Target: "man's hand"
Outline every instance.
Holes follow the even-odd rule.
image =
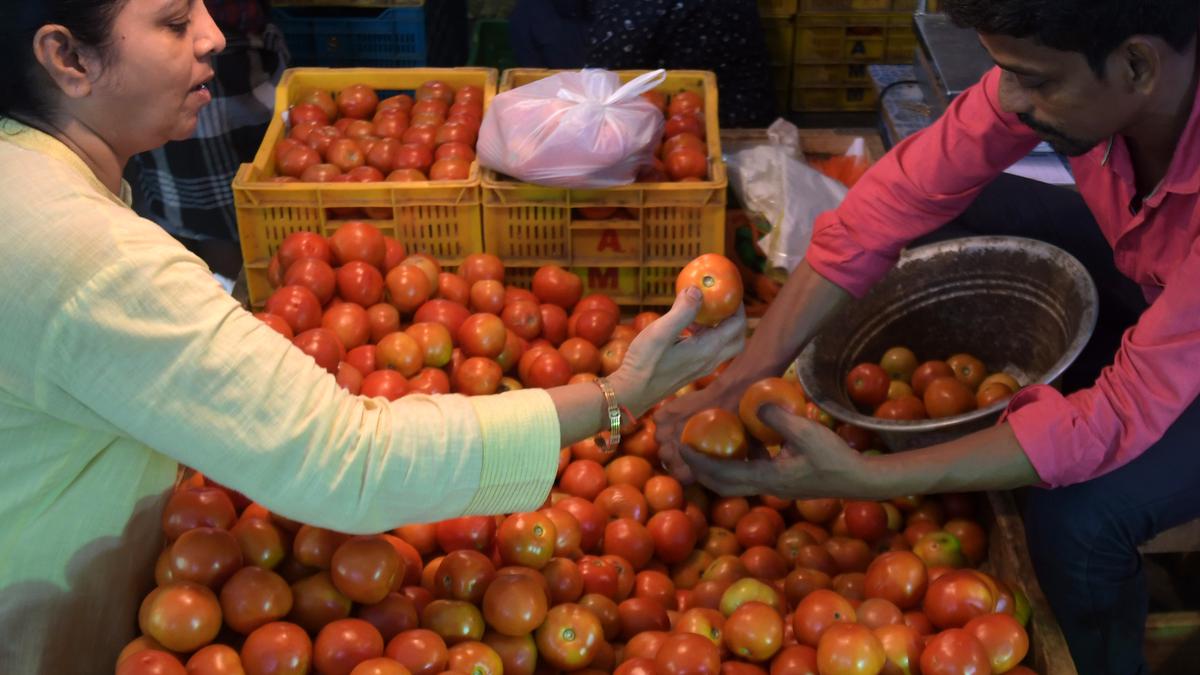
[[[684,426],[691,417],[700,411],[716,407],[724,408],[736,413],[741,394],[727,391],[719,377],[715,382],[704,389],[671,401],[661,408],[655,415],[656,432],[655,437],[659,444],[659,456],[662,466],[675,478],[685,485],[695,482],[694,474],[681,455],[681,445],[680,440]]]
[[[759,412],[760,418],[784,437],[781,453],[773,459],[754,459],[747,461],[730,461],[713,459],[688,447],[682,448],[682,455],[696,480],[723,496],[769,495],[787,499],[797,499],[826,497],[871,498],[877,490],[870,484],[869,460],[850,447],[834,432],[822,425],[798,416],[792,416],[776,406],[766,405]]]

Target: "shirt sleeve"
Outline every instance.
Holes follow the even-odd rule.
[[[555,477],[560,433],[554,405],[543,390],[527,390],[481,398],[412,395],[393,402],[349,395],[313,360],[247,312],[219,287],[201,261],[149,223],[142,227],[114,227],[115,236],[99,237],[93,261],[48,327],[40,369],[48,375],[37,386],[59,388],[53,395],[35,392],[42,401],[69,395],[120,434],[137,440],[245,494],[287,517],[345,532],[379,532],[405,523],[426,522],[462,515],[530,510],[542,504]]]
[[[933,231],[963,212],[989,182],[1037,146],[1037,136],[1011,114],[1003,112],[998,103],[1000,71],[994,68],[977,84],[957,97],[937,122],[900,143],[864,174],[839,207],[818,217],[806,259],[814,271],[859,298],[892,268],[904,246],[916,238]]]
[[[1104,475],[1132,461],[1156,443],[1200,393],[1200,378],[1196,374],[1196,365],[1200,360],[1200,299],[1194,290],[1200,287],[1200,239],[1154,303],[1124,335],[1112,366],[1104,369],[1093,387],[1065,396],[1047,385],[1026,388],[1012,398],[1005,417],[1041,479],[1051,487],[1070,485]]]

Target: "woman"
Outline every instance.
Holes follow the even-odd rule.
[[[0,299],[0,458],[0,629],[0,673],[105,671],[135,630],[134,616],[161,544],[160,511],[181,461],[288,517],[348,532],[370,532],[470,513],[494,513],[534,509],[544,500],[555,474],[558,448],[600,431],[606,406],[599,386],[589,384],[476,398],[411,396],[393,403],[351,396],[304,354],[246,312],[221,290],[204,264],[154,224],[132,213],[121,171],[130,156],[192,133],[199,109],[209,100],[210,58],[224,46],[221,35],[200,0],[2,0],[0,40],[8,60],[0,85],[0,282],[7,291]],[[608,378],[619,401],[638,415],[680,385],[712,369],[738,349],[745,326],[741,317],[677,343],[676,336],[691,323],[699,301],[685,293],[670,312],[634,340],[623,367]]]

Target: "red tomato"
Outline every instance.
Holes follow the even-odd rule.
[[[315,328],[300,333],[293,339],[293,344],[305,353],[311,356],[319,366],[336,375],[338,365],[346,356],[344,348],[338,338],[336,333],[326,328]]]
[[[878,540],[888,533],[887,520],[887,515],[883,507],[880,503],[872,501],[847,501],[844,507],[844,511],[847,529],[851,536],[869,542],[873,542]]]
[[[431,630],[415,629],[399,634],[386,645],[385,654],[407,668],[412,675],[437,675],[444,671],[448,658],[447,646],[442,638]]]
[[[367,311],[362,306],[352,302],[344,302],[328,309],[322,319],[322,327],[333,332],[337,336],[340,343],[347,349],[352,349],[367,344],[371,336],[371,324]]]
[[[954,377],[954,372],[952,368],[943,361],[927,361],[916,368],[912,373],[911,384],[914,394],[918,397],[923,397],[927,386],[931,382],[935,379],[941,377]]]
[[[240,657],[235,649],[226,645],[213,644],[203,648],[191,656],[187,663],[187,674],[192,675],[239,675],[244,673]]]
[[[695,321],[703,325],[714,326],[735,313],[741,304],[743,291],[741,279],[737,269],[729,259],[719,254],[704,254],[690,262],[680,273],[676,281],[676,294],[681,293],[685,289],[692,286],[699,288],[703,294],[702,304]]]
[[[221,529],[229,529],[234,523],[237,517],[235,508],[228,494],[223,489],[212,487],[191,487],[175,491],[169,499],[164,509],[162,519],[163,529],[168,539],[173,540],[178,538],[187,531],[199,527],[207,527]]]
[[[865,626],[851,623],[838,623],[829,627],[820,638],[817,653],[818,668],[822,675],[859,675],[867,673],[879,673],[886,661],[886,656],[881,644],[869,628]]]
[[[806,596],[797,606],[793,618],[793,627],[797,640],[812,647],[817,646],[822,635],[831,625],[841,622],[853,623],[858,619],[853,607],[845,598],[830,590],[818,589]]]
[[[372,604],[382,601],[392,589],[397,576],[404,578],[405,564],[392,544],[381,537],[354,537],[342,544],[335,552],[331,561],[331,578],[336,588],[347,597],[357,603]]]
[[[301,177],[308,168],[321,163],[321,154],[311,147],[303,146],[298,146],[290,149],[277,161],[277,168],[280,174],[296,178]]]
[[[307,258],[313,258],[328,263],[332,262],[332,251],[327,240],[319,234],[305,231],[291,233],[281,242],[278,252],[281,271],[285,273],[296,261]]]
[[[433,291],[428,278],[424,271],[414,265],[398,265],[389,272],[386,278],[386,283],[390,302],[401,313],[407,315],[414,312],[429,299]]]
[[[564,309],[557,305],[547,303],[539,306],[542,319],[542,336],[553,345],[559,345],[568,338],[568,318]]]
[[[356,612],[356,616],[374,626],[379,632],[385,642],[406,631],[419,627],[419,614],[415,604],[409,597],[397,592],[391,592],[383,600],[377,603],[360,607]],[[403,545],[408,546],[405,542],[399,541]]]
[[[935,378],[926,384],[923,396],[923,401],[927,412],[932,419],[962,414],[975,409],[976,403],[974,392],[956,378],[952,376]]]
[[[975,617],[991,613],[995,606],[996,596],[981,576],[971,570],[953,570],[929,582],[922,609],[934,626],[942,629],[959,628]]]
[[[243,666],[247,673],[274,673],[290,675],[301,675],[308,672],[312,659],[312,643],[305,631],[295,624],[283,622],[273,622],[259,628],[249,635],[242,647],[240,654]]]
[[[687,178],[703,179],[707,177],[708,171],[708,159],[703,152],[693,148],[681,147],[666,155],[664,161],[668,175],[674,180],[678,181]]]
[[[657,557],[665,563],[672,564],[683,561],[696,545],[697,536],[691,520],[681,510],[665,510],[652,515],[647,524],[647,529],[652,539]]]
[[[429,180],[465,180],[469,178],[471,165],[469,160],[457,158],[447,158],[445,159],[439,159],[433,162],[429,170]]]
[[[682,91],[673,95],[670,100],[670,105],[667,111],[669,115],[686,114],[693,114],[704,111],[704,101],[700,94],[690,91]]]
[[[368,223],[359,221],[351,221],[343,224],[330,236],[329,241],[335,262],[343,266],[355,261],[362,261],[378,270],[383,267],[387,249],[384,236],[376,227]],[[365,306],[373,303],[359,303]]]
[[[476,131],[472,126],[465,124],[448,122],[439,128],[435,136],[435,144],[441,145],[447,143],[461,143],[470,146],[474,145],[476,140]]]
[[[116,675],[186,675],[189,673],[174,655],[160,649],[143,649],[118,660]]]
[[[600,351],[602,366],[602,371],[604,375],[609,375],[616,371],[621,365],[628,350],[629,344],[629,340],[613,339],[606,343]]]
[[[968,622],[964,627],[965,631],[973,635],[983,647],[993,671],[999,673],[1011,671],[1025,658],[1029,647],[1029,639],[1025,630],[1017,620],[1006,614],[995,613],[977,617]]]
[[[960,628],[956,628],[942,631],[927,642],[920,659],[920,667],[923,675],[990,675],[992,671],[987,653],[983,645],[969,632]]]
[[[333,164],[321,163],[306,168],[300,176],[301,182],[333,182],[340,179],[343,174],[340,168]]]
[[[267,313],[273,314],[284,319],[295,334],[299,334],[311,329],[319,327],[321,322],[321,304],[318,298],[309,288],[302,286],[283,286],[277,290],[267,299],[265,308]]]
[[[619,315],[602,310],[590,309],[576,312],[568,321],[568,334],[572,337],[580,337],[599,347],[604,346],[611,338],[619,319]]]
[[[681,133],[670,138],[665,141],[661,149],[660,157],[665,158],[675,151],[682,149],[694,150],[702,155],[707,156],[707,145],[698,135],[690,133]]]
[[[426,302],[418,309],[413,318],[414,322],[434,322],[443,324],[452,334],[456,334],[461,326],[470,315],[469,310],[461,304],[441,299],[435,299]]]
[[[470,296],[470,307],[477,312],[484,312],[499,315],[503,310],[505,303],[505,289],[501,282],[494,280],[478,280],[471,285]]]
[[[926,411],[923,402],[914,395],[905,395],[898,398],[886,401],[875,410],[874,416],[882,419],[899,420],[917,420],[926,418]]]
[[[504,265],[497,256],[485,253],[477,253],[468,255],[459,268],[458,272],[471,286],[476,282],[484,280],[493,280],[503,283],[505,275]]]
[[[747,447],[744,428],[738,417],[729,411],[719,408],[712,408],[693,415],[685,425],[680,441],[700,452],[719,459],[740,459],[746,457]]]
[[[469,170],[469,163],[475,159],[475,153],[470,144],[459,142],[449,142],[439,145],[435,151],[435,160],[452,159],[458,159],[467,161]]]
[[[404,169],[397,169],[388,174],[384,180],[394,182],[422,182],[428,180],[424,173],[418,169],[412,168],[406,168]]]
[[[412,168],[421,168],[427,170],[433,162],[433,140],[438,134],[438,120],[418,117],[413,117],[413,126],[408,127],[400,138],[406,147],[423,149],[424,153],[419,156],[423,157],[428,156],[429,162],[422,161],[414,165],[407,161],[405,166]]]
[[[663,642],[655,658],[655,668],[660,675],[715,675],[720,672],[720,652],[715,644],[707,638],[693,633],[675,633],[668,636]]]
[[[324,153],[327,162],[336,166],[344,172],[348,172],[353,169],[366,165],[366,154],[357,140],[348,138],[339,138],[331,142]]]
[[[398,371],[407,378],[416,375],[424,365],[424,354],[422,349],[413,337],[403,332],[396,332],[386,336],[379,341],[376,346],[376,366],[380,369],[390,369]]]
[[[564,670],[576,670],[587,667],[595,657],[598,645],[603,639],[602,627],[594,614],[578,604],[563,604],[550,609],[545,620],[536,631],[536,641],[540,657],[552,667]]]
[[[506,326],[521,338],[528,340],[536,339],[542,333],[542,317],[538,304],[525,300],[519,300],[506,305],[501,314],[501,318]]]
[[[436,292],[436,297],[454,302],[466,306],[470,301],[470,286],[462,277],[457,274],[446,272],[441,272],[438,276],[438,280]]]
[[[644,568],[654,554],[654,541],[649,532],[643,524],[631,518],[619,518],[608,523],[605,529],[603,541],[603,550],[606,555],[617,555],[627,560],[637,569]]]
[[[428,395],[449,394],[451,387],[449,378],[444,371],[439,368],[427,368],[422,369],[420,373],[409,381],[410,390],[415,393],[419,393]]]
[[[884,368],[872,363],[863,363],[854,367],[846,377],[845,384],[849,396],[856,404],[873,409],[888,400],[888,389],[891,381]]]
[[[672,114],[667,118],[664,128],[664,138],[669,139],[684,133],[691,134],[701,139],[705,139],[706,133],[705,126],[703,121],[699,116],[692,114]]]
[[[275,573],[261,568],[248,566],[238,570],[221,589],[220,602],[225,623],[238,633],[247,634],[268,623],[282,619],[290,612],[293,604],[292,592],[285,580]]]
[[[803,415],[806,403],[802,390],[795,384],[782,378],[766,378],[755,383],[746,389],[739,402],[738,413],[748,432],[765,445],[777,445],[783,442],[782,437],[758,418],[758,412],[762,405],[769,404],[779,406],[791,415]]]
[[[351,84],[337,93],[336,100],[338,111],[343,118],[366,119],[374,112],[379,101],[376,92],[371,88],[362,84]]]
[[[904,611],[918,605],[924,596],[928,581],[924,563],[915,555],[908,551],[890,551],[882,554],[871,563],[866,572],[865,593],[867,597],[886,599]]]
[[[385,99],[378,104],[377,110],[381,111],[391,109],[395,109],[407,112],[410,111],[415,101],[412,96],[405,94],[398,94]]]
[[[491,516],[467,516],[459,518],[442,521],[436,524],[436,537],[438,544],[444,552],[448,553],[458,550],[466,549],[478,551],[488,550],[493,540],[496,530],[496,522]]]
[[[370,397],[382,396],[390,401],[394,401],[408,393],[409,387],[407,379],[400,372],[385,369],[372,372],[364,376],[360,392],[361,396]]]
[[[504,349],[507,334],[507,330],[502,320],[494,314],[480,313],[469,316],[462,324],[457,332],[457,344],[461,346],[465,354],[469,356],[481,356],[491,358],[498,356]]]
[[[594,551],[602,536],[607,519],[603,511],[590,501],[575,497],[568,497],[555,504],[555,508],[562,509],[574,517],[579,523],[581,535],[580,546],[584,553]]]
[[[547,594],[537,581],[524,575],[503,575],[495,578],[488,586],[482,601],[483,615],[489,626],[504,635],[517,637],[529,634],[540,625],[545,618],[549,608]]]
[[[229,531],[208,527],[198,527],[184,532],[171,546],[168,554],[168,566],[172,580],[192,582],[212,588],[220,588],[243,564],[241,548],[236,538]]]
[[[166,649],[178,652],[191,652],[211,642],[220,630],[221,622],[221,608],[216,596],[207,587],[188,582],[173,582],[155,589],[144,599],[139,610],[138,621],[142,632],[156,640]]]
[[[784,623],[782,617],[774,608],[759,602],[747,602],[739,607],[725,621],[723,631],[724,641],[732,653],[739,657],[756,662],[766,661],[782,648],[784,633]]]
[[[565,385],[571,376],[571,370],[565,358],[554,349],[547,349],[532,359],[529,366],[528,373],[522,380],[527,386],[547,389]]]
[[[326,304],[332,299],[336,283],[336,277],[334,271],[326,261],[315,258],[303,258],[288,267],[284,275],[284,284],[291,286],[302,286],[311,290],[322,306]]]

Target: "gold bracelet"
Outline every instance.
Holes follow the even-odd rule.
[[[615,449],[621,440],[621,428],[622,412],[617,400],[615,391],[606,378],[598,378],[596,382],[604,396],[606,408],[606,416],[609,423],[609,438],[607,442],[608,446]]]

